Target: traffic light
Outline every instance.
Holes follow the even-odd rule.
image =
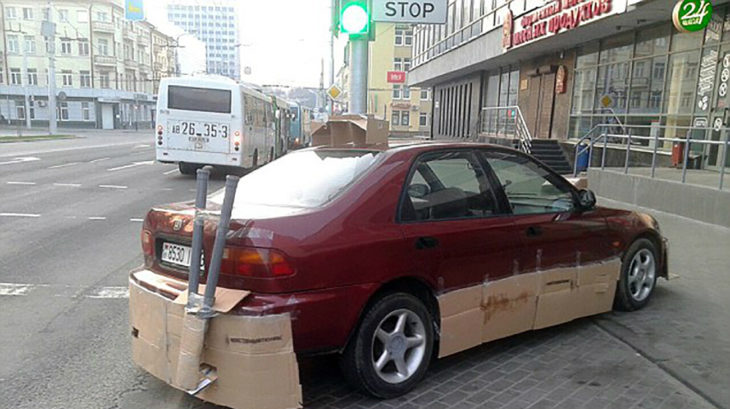
[[[339,10],[339,26],[340,32],[350,35],[351,37],[368,35],[371,27],[371,15],[368,0],[341,0]]]

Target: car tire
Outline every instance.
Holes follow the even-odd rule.
[[[180,173],[184,175],[195,175],[195,174],[197,170],[198,169],[202,167],[202,165],[193,164],[191,163],[180,162],[178,163],[179,171]]]
[[[642,238],[633,242],[626,252],[622,264],[614,302],[614,308],[624,311],[633,311],[642,308],[648,303],[655,288],[659,271],[658,252],[654,243],[647,239]]]
[[[342,356],[341,367],[344,374],[349,383],[364,392],[379,398],[393,398],[404,394],[411,390],[425,376],[432,355],[434,340],[433,319],[423,302],[414,296],[406,293],[393,293],[378,299],[365,313],[359,325]]]

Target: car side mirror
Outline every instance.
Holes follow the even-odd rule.
[[[581,189],[578,194],[578,200],[580,208],[584,210],[588,210],[594,208],[596,204],[596,199],[595,195],[591,190],[585,189]]]
[[[408,194],[410,197],[419,198],[419,199],[424,197],[430,193],[430,189],[428,185],[424,184],[413,184],[408,187]]]

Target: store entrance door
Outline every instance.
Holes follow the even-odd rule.
[[[725,124],[727,119],[724,115],[718,114],[713,117],[711,124],[712,128],[709,132],[709,140],[728,142],[728,131]],[[720,170],[722,161],[723,154],[729,156],[723,152],[727,149],[721,145],[707,145],[705,150],[706,158],[706,169]],[[725,167],[727,168],[730,163],[730,157],[725,157]]]
[[[551,136],[555,91],[556,71],[554,66],[543,66],[538,69],[535,75],[530,77],[529,82],[527,120],[530,131],[533,138],[549,139]]]

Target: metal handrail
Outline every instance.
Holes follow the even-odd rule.
[[[483,107],[481,110],[479,132],[484,133],[489,132],[485,127],[485,116],[488,114],[497,113],[497,119],[495,123],[499,128],[499,113],[503,112],[511,115],[513,119],[505,120],[503,129],[506,131],[508,125],[512,125],[514,128],[514,133],[519,140],[519,148],[524,152],[531,153],[532,145],[532,138],[529,129],[526,124],[524,117],[519,106],[515,105],[509,105],[507,106]],[[505,116],[506,119],[508,115]]]
[[[588,148],[588,163],[587,168],[591,168],[593,147],[599,140],[603,142],[601,165],[601,169],[605,169],[605,162],[608,139],[613,138],[627,141],[624,165],[624,173],[628,174],[632,141],[654,141],[652,152],[651,178],[655,178],[656,162],[659,143],[681,143],[685,144],[682,163],[682,177],[681,182],[686,183],[687,166],[690,158],[689,152],[692,144],[697,144],[707,146],[711,145],[722,146],[722,153],[718,159],[720,168],[718,190],[722,190],[724,185],[724,177],[726,164],[730,147],[730,141],[695,139],[691,139],[691,130],[709,130],[714,128],[702,127],[680,126],[669,126],[675,129],[688,129],[685,138],[660,137],[657,135],[653,136],[631,135],[631,133],[625,134],[613,134],[604,132],[597,137],[591,138],[588,134],[579,140],[579,144],[588,138],[589,145],[576,145],[576,154],[574,171],[574,175],[577,175],[577,164],[578,154],[583,154]],[[730,131],[730,128],[721,128],[721,130]],[[579,150],[579,146],[583,146],[583,150]],[[645,126],[635,126],[638,127],[647,127]]]

